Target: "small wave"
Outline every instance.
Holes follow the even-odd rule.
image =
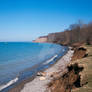
[[[47,64],[54,60],[58,55],[54,55],[51,59],[48,60],[44,63],[42,64]]]
[[[1,85],[0,87],[0,91],[4,89],[18,81],[18,77],[10,81],[4,85]]]

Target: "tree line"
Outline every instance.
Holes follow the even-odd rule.
[[[77,44],[81,43],[92,44],[92,22],[88,23],[89,24],[84,24],[79,21],[78,23],[70,25],[68,29],[67,29],[62,32],[52,33],[47,36],[48,42],[57,43],[64,45],[68,45]]]

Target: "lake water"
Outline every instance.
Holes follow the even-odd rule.
[[[39,70],[44,67],[47,68],[48,68],[48,65],[56,61],[60,56],[64,55],[65,52],[66,54],[67,48],[68,47],[61,46],[56,44],[40,43],[24,42],[0,42],[0,90],[1,90],[6,87],[7,87],[15,82],[19,80],[21,80],[31,75],[36,71]],[[32,67],[36,65],[38,64],[38,67],[34,68],[34,70],[30,69]]]

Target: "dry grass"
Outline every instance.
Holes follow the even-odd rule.
[[[87,48],[88,51],[88,56],[84,58],[75,61],[72,61],[72,63],[78,62],[80,66],[83,66],[84,67],[84,70],[81,72],[81,81],[82,81],[82,84],[86,84],[86,85],[83,86],[84,86],[77,89],[72,90],[72,92],[92,92],[92,45],[91,46],[86,45],[85,47]],[[87,83],[87,84],[86,84]]]

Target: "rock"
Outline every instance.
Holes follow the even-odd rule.
[[[38,71],[37,76],[46,76],[46,73],[44,72],[39,72]]]
[[[43,77],[40,77],[40,80],[45,80],[47,78]]]

